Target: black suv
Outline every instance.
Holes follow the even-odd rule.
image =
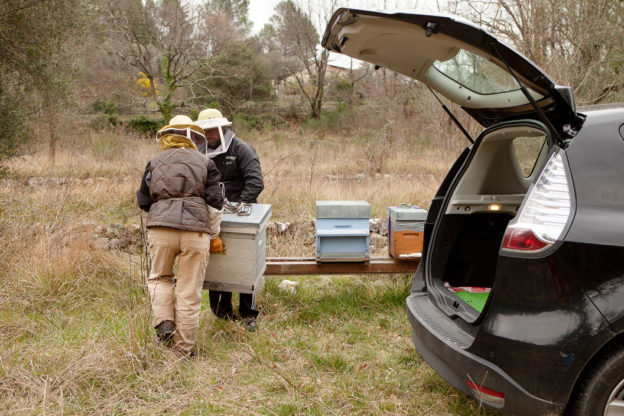
[[[342,8],[333,13],[323,39],[323,47],[413,77],[460,106],[486,128],[474,141],[462,127],[462,131],[474,143],[463,151],[450,170],[431,203],[425,229],[425,249],[407,303],[409,321],[413,328],[413,341],[420,355],[451,384],[487,405],[511,414],[624,415],[624,107],[576,109],[570,88],[557,86],[534,64],[475,25],[449,16],[377,12]]]

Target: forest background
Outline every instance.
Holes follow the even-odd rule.
[[[266,185],[259,202],[273,204],[272,221],[291,222],[287,231],[269,228],[267,256],[314,256],[314,201],[325,199],[365,200],[371,203],[374,217],[385,219],[388,206],[406,202],[426,208],[448,169],[467,142],[425,87],[398,74],[347,60],[335,60],[318,46],[331,11],[351,3],[328,0],[281,1],[266,26],[253,34],[248,0],[3,0],[0,4],[0,324],[0,406],[5,414],[375,414],[490,415],[476,402],[449,386],[419,358],[411,343],[404,303],[410,289],[410,275],[289,277],[300,284],[295,294],[278,290],[278,278],[269,278],[258,302],[261,313],[259,332],[248,334],[236,323],[216,321],[204,308],[195,360],[178,360],[157,342],[149,325],[149,300],[146,296],[142,217],[134,196],[147,160],[159,150],[153,134],[175,113],[194,116],[205,107],[218,107],[233,121],[236,134],[253,145],[261,158]],[[455,0],[426,4],[430,8],[463,16],[495,34],[543,68],[559,84],[572,86],[578,106],[624,101],[624,30],[624,2],[609,0]],[[418,7],[418,1],[360,1],[351,5],[374,8]],[[458,108],[448,105],[474,136],[481,128]],[[379,254],[387,253],[384,240],[375,242]]]
[[[0,161],[33,147],[25,144],[36,136],[37,149],[47,142],[50,160],[54,159],[61,127],[107,129],[152,133],[175,113],[194,115],[207,105],[217,107],[244,127],[257,129],[307,124],[320,127],[325,119],[349,117],[360,121],[370,113],[383,113],[376,125],[405,121],[421,127],[423,132],[433,131],[424,119],[439,116],[422,84],[382,69],[375,71],[369,65],[343,60],[334,66],[327,51],[321,49],[318,42],[333,9],[350,5],[336,0],[281,1],[267,24],[257,34],[252,34],[248,0],[116,0],[102,1],[68,0],[41,1],[5,0],[0,7],[0,105]],[[476,0],[439,2],[434,5],[439,11],[461,15],[491,31],[536,63],[559,84],[572,86],[578,105],[611,102],[623,99],[622,1],[597,0],[565,1]],[[418,1],[360,1],[356,5],[378,8],[419,7]]]

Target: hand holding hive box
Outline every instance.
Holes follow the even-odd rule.
[[[268,220],[271,214],[272,206],[265,204],[251,204],[251,215],[239,215],[235,213],[223,214],[221,225],[221,237],[225,249],[223,253],[211,253],[206,272],[204,284],[205,289],[242,293],[255,293],[263,288],[264,280],[264,273],[266,269],[266,228]]]
[[[424,226],[427,215],[427,211],[416,206],[395,206],[389,208],[389,227],[388,231],[389,241],[389,254],[394,258],[400,260],[410,260],[419,259],[422,254],[424,234]]]

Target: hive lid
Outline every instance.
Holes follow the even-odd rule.
[[[247,216],[240,216],[235,213],[224,213],[222,218],[221,227],[254,227],[258,228],[267,221],[272,211],[272,205],[268,204],[251,204],[252,207],[251,214]]]
[[[389,215],[391,220],[408,221],[425,221],[427,217],[427,211],[417,206],[406,207],[402,206],[394,206],[389,208]]]
[[[371,210],[370,204],[365,201],[316,201],[316,218],[370,218]]]

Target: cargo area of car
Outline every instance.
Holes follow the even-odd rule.
[[[532,182],[540,172],[547,159],[548,147],[545,132],[533,126],[511,125],[485,134],[475,145],[465,167],[460,171],[443,208],[444,212],[436,224],[430,247],[429,266],[429,278],[443,284],[433,285],[443,296],[460,299],[479,314],[484,311],[495,280],[500,248],[507,225],[515,216]],[[473,312],[469,317],[474,320]]]
[[[514,217],[509,213],[489,213],[485,212],[468,215],[449,214],[444,216],[437,238],[441,244],[436,248],[432,271],[433,276],[442,280],[447,288],[476,309],[481,312],[494,281],[499,250],[507,223]]]

